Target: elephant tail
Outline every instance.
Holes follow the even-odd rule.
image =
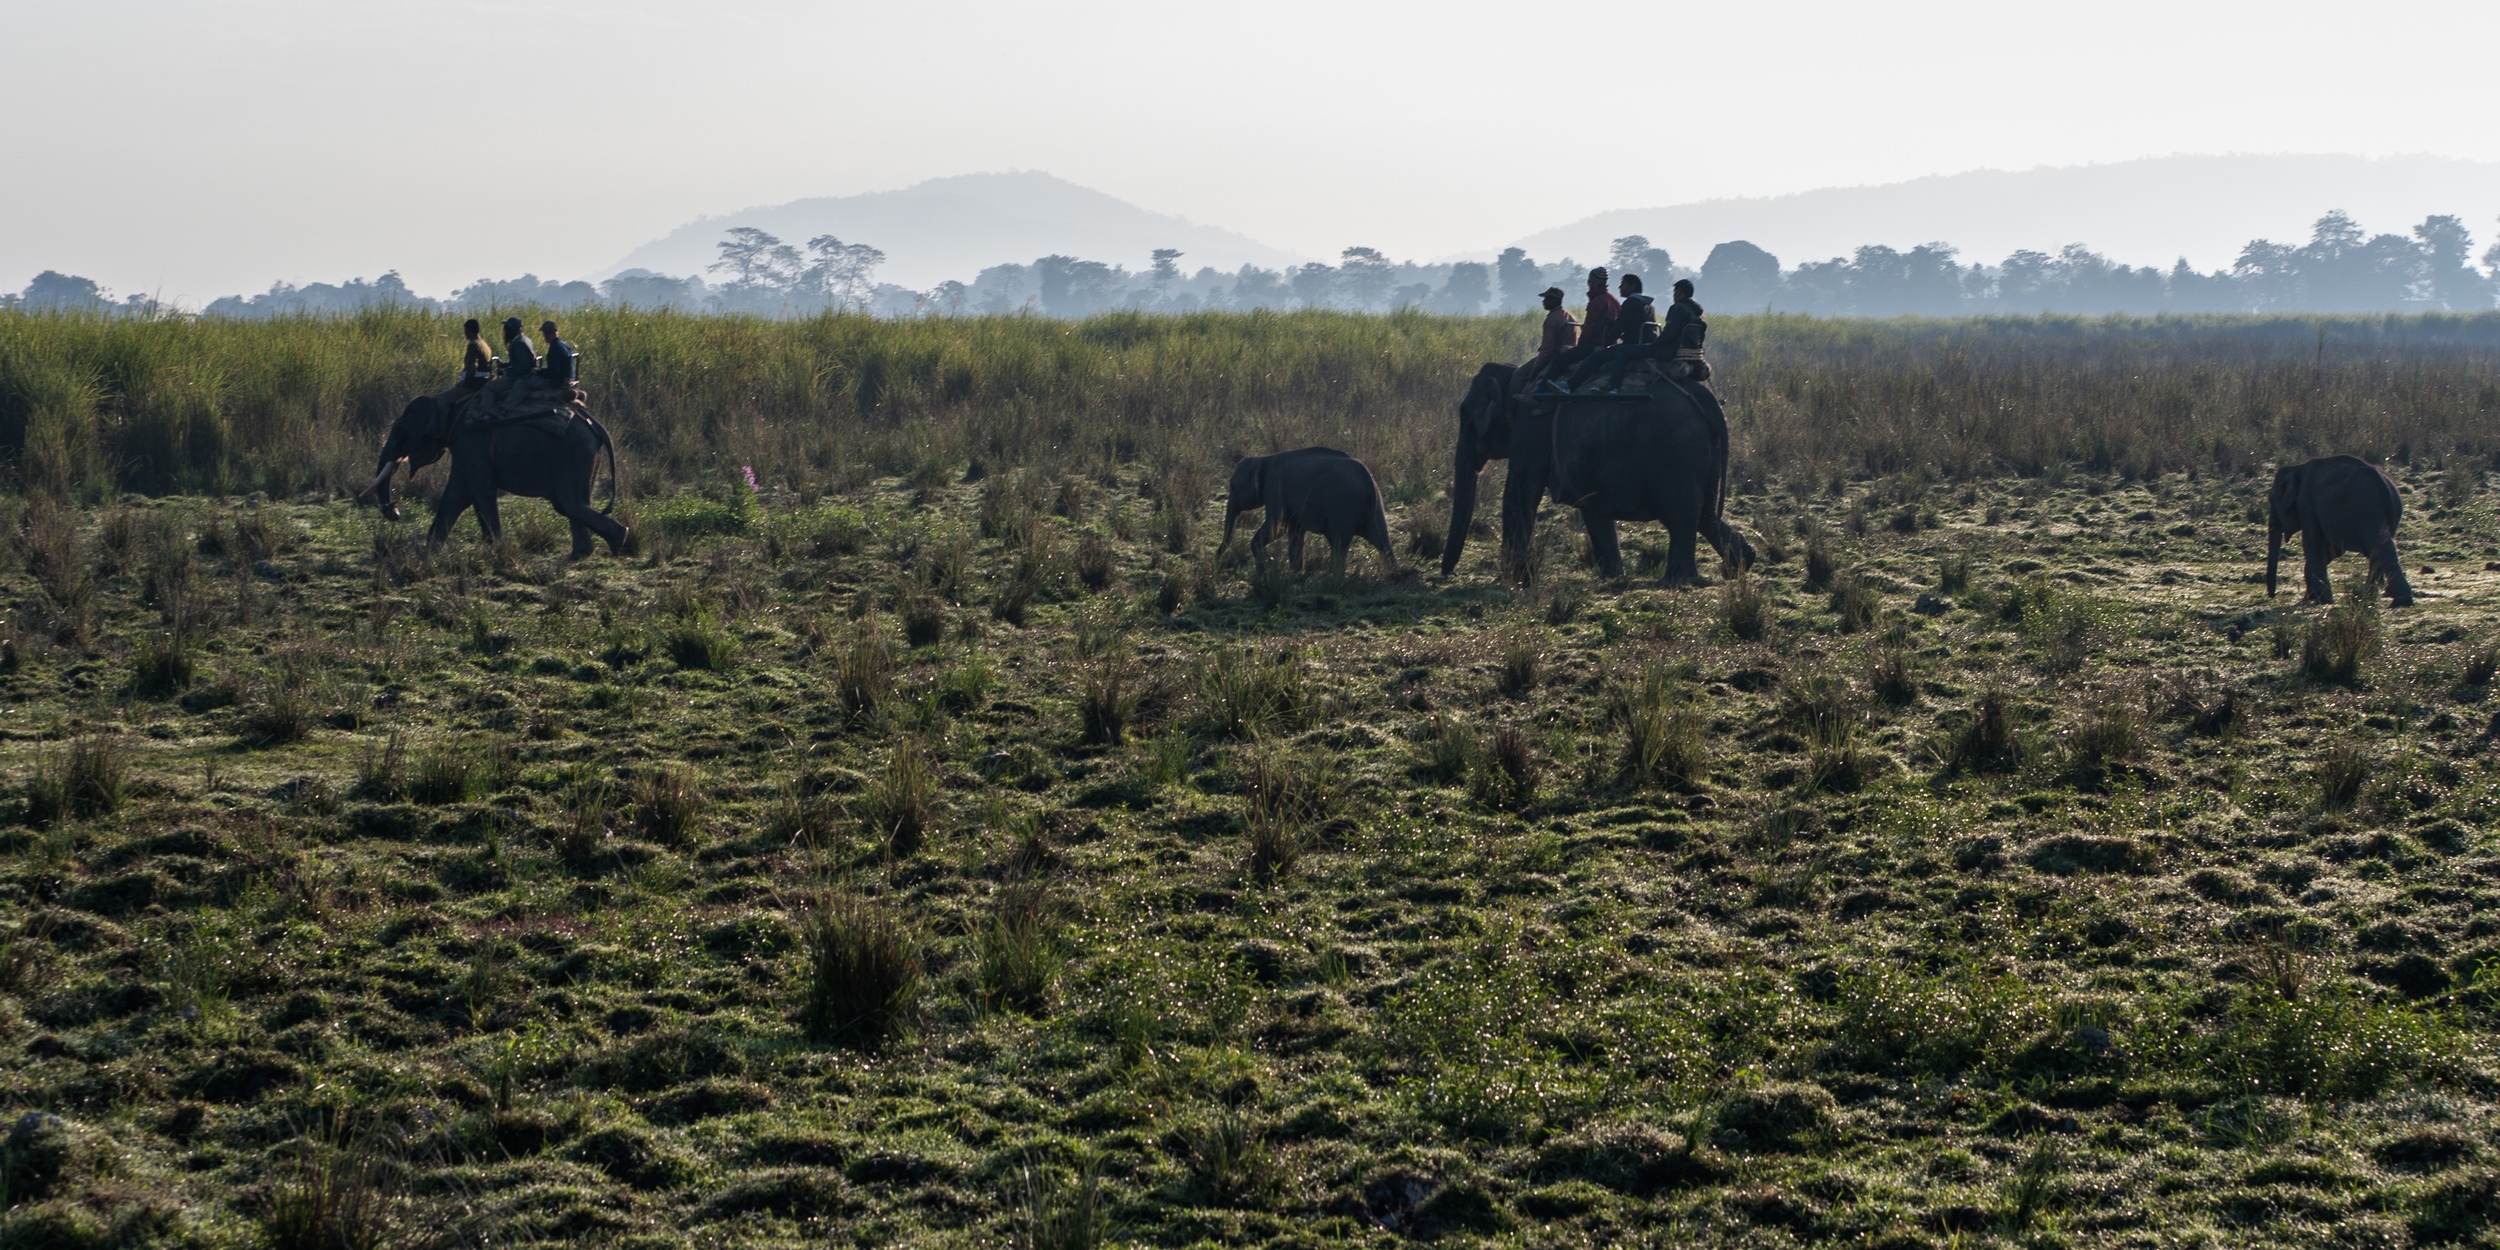
[[[1384,501],[1375,482],[1373,490],[1373,507],[1366,521],[1367,532],[1364,536],[1376,545],[1390,568],[1394,571],[1397,565],[1390,528],[1386,518]]]
[[[621,475],[617,450],[611,436],[604,426],[594,418],[586,418],[598,440],[599,448],[606,453],[609,466],[609,481],[607,503],[600,509],[602,516],[612,514],[619,498]]]
[[[1708,396],[1707,407],[1711,420],[1717,472],[1717,485],[1715,508],[1718,519],[1724,522],[1730,479],[1731,439],[1724,407],[1707,387],[1701,387],[1704,394]]]

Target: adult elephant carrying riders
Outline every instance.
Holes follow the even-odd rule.
[[[474,506],[482,534],[491,542],[501,535],[500,494],[545,498],[571,525],[573,559],[591,555],[594,533],[617,555],[628,537],[627,528],[612,518],[619,476],[614,443],[607,429],[589,415],[571,374],[574,357],[549,322],[543,329],[553,350],[549,368],[511,369],[490,393],[468,384],[411,400],[389,431],[371,487],[386,519],[399,519],[390,488],[394,472],[404,465],[411,475],[449,453],[449,479],[438,501],[429,538],[443,543],[460,514]],[[598,457],[603,450],[609,461],[608,506],[594,509],[590,503]],[[516,362],[528,350],[514,323],[506,325]]]
[[[1622,575],[1617,522],[1658,521],[1671,533],[1665,584],[1697,582],[1696,536],[1706,537],[1723,559],[1741,570],[1755,562],[1753,548],[1723,520],[1728,452],[1724,419],[1699,381],[1658,381],[1646,393],[1533,396],[1514,395],[1515,366],[1485,364],[1460,405],[1450,528],[1441,564],[1445,576],[1456,569],[1473,515],[1478,477],[1489,460],[1508,458],[1510,466],[1503,502],[1502,543],[1509,568],[1523,570],[1541,494],[1550,490],[1557,503],[1580,509],[1600,571],[1609,578]]]

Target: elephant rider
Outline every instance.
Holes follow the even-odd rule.
[[[1632,360],[1647,358],[1655,354],[1656,323],[1653,299],[1642,293],[1643,284],[1638,275],[1626,273],[1620,281],[1624,299],[1620,312],[1606,340],[1594,343],[1594,353],[1584,361],[1560,390],[1578,390],[1599,368],[1612,364],[1613,371],[1610,389],[1618,389]]]
[[[462,369],[452,394],[454,401],[474,394],[485,386],[494,376],[495,358],[482,339],[480,323],[474,317],[463,322],[465,343]]]
[[[1564,293],[1559,287],[1549,287],[1539,296],[1546,311],[1538,353],[1520,371],[1514,389],[1523,388],[1557,366],[1557,361],[1572,348],[1581,326],[1563,305]]]
[[[523,322],[517,317],[507,317],[502,324],[507,352],[503,373],[508,378],[516,379],[534,374],[537,368],[537,357],[525,331]]]
[[[1674,353],[1666,374],[1677,380],[1707,381],[1711,373],[1703,352],[1707,326],[1702,307],[1693,298],[1694,287],[1689,279],[1680,279],[1673,285],[1674,300],[1668,309],[1660,338],[1662,349]]]
[[[554,384],[561,390],[567,392],[572,390],[576,381],[576,355],[572,346],[559,337],[557,322],[548,319],[541,326],[545,349],[544,359],[536,371],[537,376]]]
[[[1578,365],[1610,342],[1621,314],[1621,305],[1607,290],[1608,271],[1602,266],[1591,270],[1588,280],[1588,298],[1583,327],[1577,345],[1557,360],[1553,372],[1558,375],[1563,367]]]
[[[502,324],[507,355],[501,366],[501,375],[485,386],[478,402],[469,409],[469,419],[473,420],[500,415],[516,388],[529,383],[537,369],[537,357],[524,329],[524,323],[517,317],[507,317]]]

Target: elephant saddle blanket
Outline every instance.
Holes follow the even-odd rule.
[[[532,375],[498,380],[460,404],[455,419],[460,426],[473,426],[490,421],[499,426],[546,417],[587,419],[586,395],[577,387]]]

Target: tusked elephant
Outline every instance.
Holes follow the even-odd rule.
[[[1696,536],[1706,537],[1724,561],[1742,570],[1755,562],[1755,551],[1722,517],[1728,454],[1722,427],[1687,391],[1670,386],[1639,397],[1601,395],[1540,397],[1533,402],[1515,401],[1510,394],[1516,367],[1489,363],[1481,367],[1459,409],[1450,527],[1441,564],[1445,576],[1455,571],[1473,515],[1478,477],[1488,461],[1508,457],[1510,466],[1503,502],[1502,547],[1517,569],[1531,541],[1540,494],[1550,488],[1557,503],[1580,509],[1601,573],[1620,577],[1623,568],[1616,528],[1618,522],[1658,521],[1671,537],[1664,583],[1675,586],[1697,581]]]
[[[1334,449],[1318,446],[1241,459],[1231,477],[1224,537],[1217,552],[1230,543],[1238,516],[1250,510],[1264,510],[1263,522],[1250,539],[1251,551],[1261,560],[1270,537],[1281,529],[1288,537],[1289,566],[1297,573],[1303,570],[1303,542],[1306,532],[1320,533],[1331,545],[1331,575],[1342,575],[1350,542],[1359,536],[1378,548],[1391,571],[1397,568],[1381,496],[1371,472],[1361,461]]]
[[[608,430],[587,416],[551,414],[513,421],[488,421],[454,428],[458,407],[441,395],[423,395],[411,401],[389,431],[369,493],[376,493],[383,516],[394,521],[400,516],[390,497],[394,471],[404,464],[411,474],[449,453],[452,461],[428,537],[440,545],[462,512],[474,506],[481,531],[490,542],[502,533],[497,496],[507,494],[545,499],[571,523],[573,559],[591,555],[593,533],[606,541],[612,554],[618,554],[628,535],[627,528],[607,514],[615,504],[618,478],[617,454]],[[607,452],[610,478],[608,508],[594,509],[590,502],[598,455]]]
[[[2394,539],[2402,514],[2401,494],[2382,470],[2355,456],[2337,455],[2279,468],[2270,491],[2266,584],[2269,598],[2276,594],[2279,558],[2285,538],[2298,534],[2303,547],[2306,600],[2332,604],[2333,594],[2327,575],[2330,562],[2338,553],[2357,552],[2367,556],[2371,583],[2384,583],[2393,606],[2411,606],[2415,599],[2400,563]]]

